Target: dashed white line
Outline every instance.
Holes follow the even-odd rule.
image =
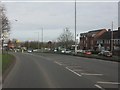
[[[56,62],[53,62],[61,66],[62,64],[58,62],[54,61]]]
[[[68,70],[81,77],[83,75],[81,75],[76,72],[72,70],[67,67],[64,67]]]
[[[72,66],[68,66],[66,67],[76,68],[80,68],[82,66],[76,66],[72,65],[74,66],[70,65]]]
[[[101,85],[95,84],[96,87],[102,90],[106,90],[100,86]]]
[[[120,83],[116,82],[105,82],[99,81],[96,83],[103,84],[120,84]]]
[[[78,69],[73,69],[73,71],[82,71],[84,70]]]
[[[104,74],[100,74],[88,73],[81,73],[82,75],[86,75],[97,76],[102,76]]]

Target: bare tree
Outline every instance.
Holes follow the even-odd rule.
[[[72,33],[70,32],[69,28],[65,28],[63,33],[60,33],[62,34],[58,37],[58,41],[61,46],[65,48],[67,48],[72,45],[74,41],[73,42],[73,38],[74,38]]]
[[[7,16],[6,15],[6,10],[4,6],[0,3],[0,34],[1,38],[6,38],[6,34],[10,31],[10,23]]]

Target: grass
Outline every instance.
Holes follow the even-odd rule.
[[[8,69],[13,62],[14,60],[14,56],[9,54],[2,54],[2,74]]]
[[[0,77],[2,74],[2,54],[0,54]]]

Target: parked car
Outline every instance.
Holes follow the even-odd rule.
[[[57,52],[56,48],[55,50],[54,48],[54,52]]]
[[[62,50],[61,53],[65,53],[65,50]]]
[[[92,52],[88,50],[89,51],[85,51],[86,56],[87,55],[91,55],[92,53]]]
[[[109,51],[101,51],[101,52],[97,54],[99,55],[104,55],[102,56],[112,57],[112,53]]]
[[[38,52],[38,49],[33,49],[32,51],[34,52]]]
[[[31,53],[33,51],[31,50],[27,50],[28,53]]]
[[[65,53],[71,53],[71,51],[69,50],[65,50]]]

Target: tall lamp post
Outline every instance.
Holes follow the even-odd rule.
[[[111,52],[113,52],[113,22],[112,20],[111,32]]]
[[[76,0],[75,1],[75,54],[77,54],[77,43],[76,40],[77,42],[76,37]]]
[[[42,51],[43,53],[43,28],[41,28],[42,32],[41,30],[41,40],[42,38],[41,42],[42,41],[41,45]]]
[[[38,44],[37,47],[39,51],[39,32],[35,32],[37,33],[38,40]]]
[[[39,45],[40,47],[39,42],[39,32],[35,32],[37,35],[37,48],[39,51]]]

